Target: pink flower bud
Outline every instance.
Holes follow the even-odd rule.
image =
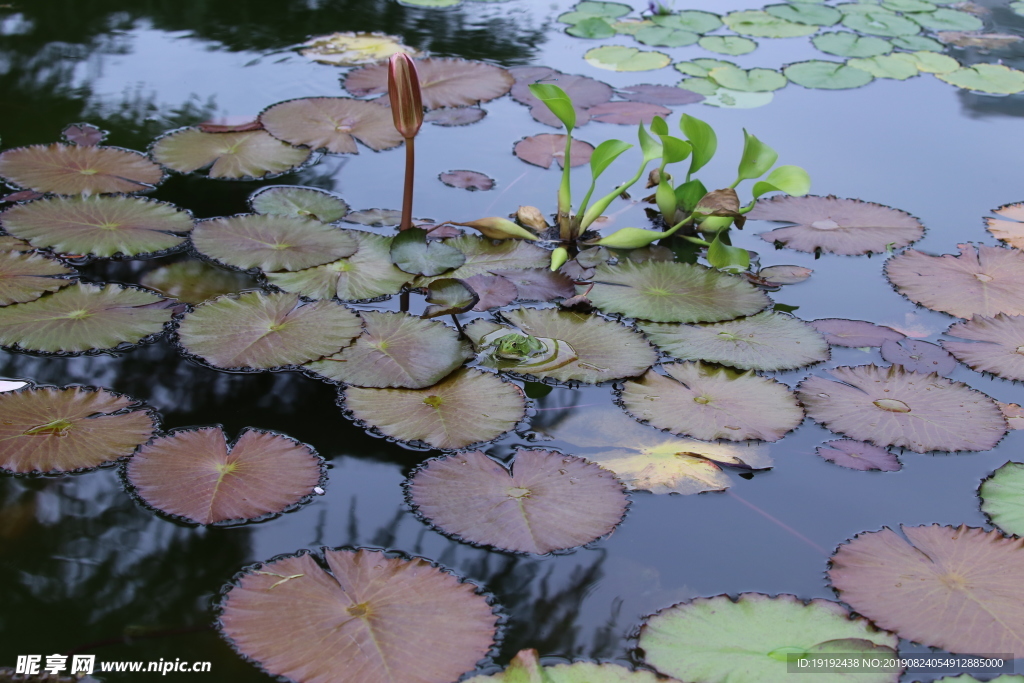
[[[390,56],[388,74],[388,90],[395,127],[406,140],[415,137],[423,122],[423,109],[419,79],[414,61],[406,54],[401,53]]]

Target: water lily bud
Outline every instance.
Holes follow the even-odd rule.
[[[452,221],[452,224],[476,229],[486,236],[492,239],[501,239],[518,238],[530,240],[537,240],[536,236],[508,219],[497,217],[487,217],[473,221],[460,223]]]
[[[517,212],[517,218],[521,224],[527,227],[539,231],[547,230],[548,225],[542,213],[538,208],[531,206],[520,206]]]
[[[562,247],[559,247],[552,251],[551,260],[551,265],[550,270],[555,271],[565,264],[568,259],[568,252],[566,248]]]
[[[401,53],[390,56],[388,74],[388,91],[395,128],[406,139],[416,136],[423,122],[424,117],[420,84],[414,61],[406,54]]]

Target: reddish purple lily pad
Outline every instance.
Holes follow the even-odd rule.
[[[464,284],[470,287],[477,295],[479,299],[473,307],[474,311],[486,311],[492,308],[497,308],[510,304],[518,298],[518,289],[514,283],[503,277],[491,275],[475,275],[463,280]]]
[[[989,372],[1005,379],[1016,380],[1024,380],[1024,316],[1009,316],[1001,314],[992,317],[977,316],[969,321],[957,323],[951,326],[946,334],[950,336],[970,341],[943,341],[941,345],[959,360],[978,372]]]
[[[475,191],[484,191],[491,190],[494,186],[494,180],[488,176],[479,172],[467,170],[456,170],[439,174],[439,179],[445,184],[451,187]]]
[[[863,471],[899,471],[902,467],[897,457],[892,453],[875,445],[850,439],[840,439],[827,442],[816,449],[817,455],[828,461],[845,468]]]
[[[833,345],[856,348],[873,347],[879,347],[886,341],[900,341],[906,338],[904,334],[890,328],[865,321],[834,318],[817,319],[810,322],[813,327],[825,336],[826,341]]]
[[[560,298],[568,298],[575,295],[575,290],[572,279],[560,272],[536,268],[528,268],[513,270],[498,270],[490,271],[495,275],[503,277],[514,283],[518,291],[517,300],[526,302],[533,301],[550,301]]]
[[[565,163],[564,159],[566,135],[562,134],[549,134],[545,133],[524,138],[516,143],[513,150],[514,154],[523,161],[545,168],[550,168],[553,161],[557,161],[559,167],[564,167]],[[588,163],[595,148],[590,143],[573,138],[570,149],[571,167],[584,165]]]
[[[445,127],[470,125],[481,120],[486,116],[487,112],[479,107],[456,107],[431,110],[424,115],[424,121],[436,125]]]
[[[104,140],[107,135],[107,131],[104,131],[91,124],[85,123],[73,124],[65,128],[62,134],[66,141],[73,144],[84,147],[89,147],[98,145]]]
[[[676,106],[700,102],[706,99],[703,95],[675,86],[644,84],[640,84],[617,89],[617,94],[630,101],[667,106]]]
[[[428,109],[467,106],[492,100],[509,92],[514,80],[506,69],[481,62],[447,58],[429,58],[415,61],[421,87],[423,105]],[[388,90],[388,64],[376,64],[349,72],[343,83],[346,90],[358,97],[387,94]]]
[[[249,521],[282,512],[309,498],[326,477],[326,465],[311,447],[279,434],[250,428],[244,429],[234,443],[229,444],[222,428],[218,427],[176,430],[150,441],[133,456],[126,468],[127,477],[137,495],[148,505],[192,523],[208,525]]]
[[[138,152],[112,147],[93,147],[59,144],[50,144],[11,149],[0,154],[0,177],[22,188],[39,192],[66,195],[112,193],[130,193],[148,190],[161,182],[164,176],[160,167]]]
[[[673,113],[670,109],[656,104],[632,102],[610,102],[597,105],[588,109],[591,120],[600,122],[635,126],[641,123],[649,125],[655,116],[666,117]]]
[[[378,103],[340,97],[311,97],[291,100],[273,105],[260,114],[260,120],[267,131],[275,137],[294,145],[304,145],[314,150],[322,149],[339,154],[358,154],[355,139],[376,151],[393,148],[402,143],[403,137],[395,128],[391,109]]]
[[[291,146],[273,137],[265,130],[228,133],[207,133],[197,128],[185,128],[170,133],[158,139],[151,148],[151,154],[154,160],[166,167],[181,173],[189,173],[208,168],[209,178],[234,179],[267,178],[291,171],[307,161],[311,153],[309,149]]]
[[[882,358],[888,362],[898,365],[909,371],[929,373],[934,372],[942,376],[946,376],[953,372],[957,366],[956,359],[941,347],[921,340],[904,339],[899,341],[887,340],[882,343],[880,350]]]
[[[409,500],[418,514],[447,534],[468,542],[516,552],[543,554],[584,545],[608,534],[621,522],[629,502],[624,489],[613,473],[585,459],[545,450],[517,450],[510,471],[478,450],[429,460],[411,474],[408,485]]]

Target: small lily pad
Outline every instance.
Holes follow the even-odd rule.
[[[700,95],[672,86],[645,84],[641,84],[619,88],[616,92],[622,97],[632,102],[639,102],[667,106],[676,106],[698,102],[703,99]]]
[[[873,76],[865,71],[844,65],[844,63],[818,60],[811,60],[788,65],[782,69],[784,74],[790,81],[807,88],[814,89],[850,89],[863,86],[873,81]]]
[[[893,38],[892,43],[895,47],[907,50],[918,51],[929,51],[939,53],[943,52],[947,48],[942,43],[934,39],[924,36],[917,35],[913,36],[904,36]]]
[[[545,133],[524,138],[515,144],[513,152],[518,158],[531,164],[545,168],[550,168],[553,161],[557,161],[559,167],[565,167],[565,147],[566,135]],[[587,164],[594,150],[592,144],[573,138],[569,152],[571,156],[570,165],[574,167]]]
[[[757,47],[757,43],[751,39],[738,36],[719,36],[704,36],[699,39],[698,44],[706,50],[720,54],[735,56],[746,54],[754,51]]]
[[[947,73],[937,74],[938,78],[948,83],[964,89],[997,94],[1013,94],[1024,91],[1024,72],[999,64],[986,64],[982,63],[963,68]]]
[[[479,296],[465,281],[453,278],[435,278],[428,284],[426,300],[429,305],[422,314],[422,318],[427,319],[447,315],[455,315],[471,310],[479,301]]]
[[[12,304],[33,301],[48,292],[53,292],[73,283],[73,279],[66,277],[77,273],[74,269],[68,267],[56,259],[42,254],[11,252],[0,252],[0,307]]]
[[[630,6],[622,3],[593,0],[584,0],[573,7],[571,12],[560,15],[557,21],[565,23],[576,23],[587,18],[598,17],[613,19],[629,14],[632,10]]]
[[[870,9],[845,14],[842,20],[842,24],[851,29],[865,34],[889,37],[912,36],[920,32],[921,26],[915,21],[880,7],[874,7],[867,5]]]
[[[92,124],[84,123],[79,124],[73,124],[65,128],[62,132],[62,136],[64,140],[79,146],[95,146],[101,143],[108,136],[108,131],[102,130]]]
[[[979,372],[988,372],[1008,380],[1024,380],[1024,316],[999,314],[993,317],[976,316],[970,320],[952,325],[946,335],[970,341],[954,341],[944,340],[941,345],[959,360]]]
[[[724,23],[737,34],[756,37],[775,38],[797,37],[811,35],[817,31],[818,27],[786,20],[773,15],[765,11],[755,10],[734,11],[723,18]]]
[[[700,58],[689,61],[679,62],[673,65],[675,69],[686,75],[702,78],[707,77],[711,69],[724,66],[729,66],[738,67],[734,63],[722,60],[707,58]]]
[[[765,6],[764,11],[775,17],[795,23],[826,27],[831,26],[839,22],[843,16],[841,12],[831,7],[810,3],[790,3]]]
[[[423,105],[428,109],[467,106],[491,100],[508,93],[515,80],[506,69],[482,62],[448,58],[428,58],[415,61],[420,83]],[[352,71],[345,78],[343,84],[346,90],[357,97],[386,94],[388,90],[388,64],[377,64]]]
[[[1007,462],[982,482],[979,491],[982,511],[987,515],[993,524],[1009,535],[1024,536],[1024,463],[1014,462]]]
[[[731,90],[745,92],[764,92],[777,90],[785,87],[788,81],[785,76],[775,70],[757,68],[746,70],[731,66],[724,66],[711,69],[708,77],[723,87]]]
[[[326,191],[308,187],[286,186],[270,186],[259,189],[249,197],[249,205],[254,213],[313,219],[325,223],[332,223],[344,218],[349,211],[349,205],[339,197]]]
[[[546,268],[524,268],[511,270],[502,270],[496,269],[490,272],[509,280],[515,285],[518,293],[516,298],[520,301],[537,301],[544,302],[559,299],[566,299],[575,295],[575,290],[570,278],[559,272],[553,272]]]
[[[157,428],[157,416],[134,399],[105,389],[85,387],[28,387],[0,393],[0,440],[4,445],[0,453],[0,470],[15,473],[44,473],[51,474],[83,471],[109,464],[133,454],[137,447],[150,439]]]
[[[905,340],[905,335],[891,328],[864,321],[834,318],[812,320],[810,324],[821,333],[831,345],[857,348],[870,347],[879,347],[888,340],[897,341]]]
[[[133,193],[151,189],[163,180],[163,170],[139,152],[110,147],[52,144],[11,149],[0,154],[0,177],[21,188],[38,192],[65,195],[115,193]]]
[[[538,82],[555,85],[563,89],[572,101],[576,116],[576,127],[584,125],[590,120],[587,108],[608,102],[611,98],[614,91],[608,84],[589,77],[562,73],[554,70],[548,70],[544,72],[522,73],[510,92],[512,98],[518,102],[530,107],[531,116],[537,121],[559,129],[564,125],[545,104],[530,91],[529,85]]]
[[[841,439],[827,442],[816,449],[817,455],[825,460],[846,468],[861,471],[899,471],[902,467],[897,457],[889,451],[869,443],[848,439]]]
[[[671,64],[671,58],[665,53],[654,51],[644,51],[631,47],[612,45],[608,45],[590,49],[584,55],[584,59],[593,66],[597,68],[614,71],[647,71],[660,69]]]
[[[260,114],[260,120],[268,132],[277,138],[294,145],[304,145],[314,150],[323,149],[331,153],[346,154],[358,154],[355,139],[375,151],[393,148],[402,143],[403,137],[394,126],[391,109],[375,102],[339,97],[312,97],[291,100],[272,105]]]
[[[805,280],[813,273],[813,270],[801,266],[783,265],[765,267],[758,271],[756,276],[761,282],[765,283],[769,286],[774,286],[796,284]]]
[[[957,366],[956,360],[940,346],[919,340],[904,339],[899,341],[889,340],[883,342],[880,349],[881,355],[883,359],[895,365],[899,365],[908,371],[928,373],[934,372],[942,376],[946,376],[953,372]]]
[[[612,37],[617,33],[615,29],[605,17],[587,17],[575,23],[565,30],[567,34],[577,37],[592,39],[600,39]]]
[[[445,127],[470,125],[483,119],[488,114],[484,109],[477,107],[454,107],[431,110],[424,115],[424,122],[428,122],[436,125]]]
[[[685,78],[677,84],[678,88],[697,93],[701,95],[705,98],[705,103],[707,103],[707,97],[713,97],[719,88],[718,84],[706,77],[695,77],[693,78]]]
[[[190,260],[159,267],[145,274],[140,281],[143,286],[153,289],[168,297],[190,304],[198,304],[221,295],[259,288],[258,283],[247,274],[216,267],[202,261]]]
[[[516,451],[510,471],[478,450],[429,460],[414,471],[407,482],[409,500],[417,514],[446,533],[460,540],[515,552],[543,554],[584,545],[610,533],[622,520],[629,502],[622,485],[611,472],[583,459],[550,451],[521,449]]]
[[[811,39],[814,46],[819,50],[826,53],[843,57],[865,58],[889,54],[893,49],[893,44],[888,40],[872,36],[863,36],[850,32],[844,31],[817,34]]]
[[[641,29],[634,36],[638,42],[654,47],[683,47],[695,44],[700,38],[699,34],[690,31],[656,25]],[[615,69],[619,70],[634,70],[632,69]]]
[[[657,25],[690,31],[701,34],[708,33],[717,29],[723,25],[720,15],[698,10],[684,10],[667,15],[657,15],[652,17],[652,22]]]
[[[438,177],[441,182],[451,187],[473,191],[487,191],[493,189],[495,180],[482,173],[468,170],[455,170],[441,173]]]
[[[158,139],[150,149],[153,160],[170,169],[182,173],[189,173],[208,168],[208,177],[233,180],[271,177],[291,171],[307,161],[311,153],[309,149],[291,146],[273,137],[265,130],[228,133],[206,133],[197,128],[184,128],[170,133]]]
[[[339,66],[355,66],[374,63],[387,59],[394,54],[402,54],[417,55],[415,50],[401,43],[401,38],[380,33],[354,32],[344,32],[311,38],[302,45],[301,54],[317,62]]]

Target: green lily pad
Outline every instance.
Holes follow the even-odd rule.
[[[700,34],[708,33],[715,30],[723,25],[719,15],[699,10],[685,10],[667,15],[655,15],[651,19],[655,25],[690,31]]]
[[[982,63],[958,69],[948,73],[937,74],[938,78],[948,83],[964,89],[997,94],[1012,94],[1024,91],[1024,72],[999,64],[986,64]]]
[[[602,17],[589,16],[579,21],[566,29],[566,33],[578,37],[592,39],[599,39],[608,38],[617,34],[616,30],[609,22],[606,18]]]
[[[422,102],[427,109],[436,109],[446,107],[470,106],[500,97],[508,93],[514,82],[513,76],[504,68],[484,62],[450,58],[428,58],[415,60],[420,83]],[[358,97],[387,94],[388,90],[388,63],[379,63],[352,71],[345,77],[343,86],[352,94]]]
[[[75,270],[68,267],[56,259],[42,254],[12,252],[0,252],[0,308],[11,304],[29,302],[37,299],[47,292],[53,292],[73,283],[73,279],[66,277],[76,274]]]
[[[993,317],[975,316],[970,320],[952,325],[946,333],[949,336],[971,341],[954,341],[944,340],[941,345],[959,360],[979,372],[988,372],[1008,380],[1024,380],[1024,316],[999,314]]]
[[[218,368],[260,370],[299,365],[331,355],[352,342],[362,331],[362,320],[353,312],[341,304],[331,301],[301,302],[296,295],[287,293],[265,294],[261,292],[247,292],[237,295],[227,295],[199,305],[179,321],[177,327],[177,340],[187,352]]]
[[[615,21],[611,21],[611,25],[618,34],[629,35],[635,35],[636,32],[643,28],[655,25],[654,22],[648,19],[636,19],[626,18]]]
[[[216,267],[202,261],[190,260],[159,267],[145,274],[140,281],[143,286],[153,289],[168,297],[190,304],[197,304],[224,294],[231,294],[259,288],[259,284],[247,274]]]
[[[466,258],[465,263],[453,271],[444,274],[444,277],[464,280],[475,275],[490,274],[494,272],[508,270],[525,270],[549,267],[551,252],[524,240],[503,240],[496,242],[490,239],[473,235],[465,235],[448,239],[444,243],[463,253]],[[416,287],[426,286],[433,278],[419,277],[413,282]]]
[[[882,628],[893,631],[905,639],[951,652],[964,654],[1013,653],[1024,651],[1024,613],[1018,607],[1024,599],[1024,540],[1006,537],[997,530],[986,532],[978,528],[936,526],[901,526],[902,536],[889,528],[861,534],[839,548],[832,557],[828,575],[841,600]]]
[[[260,214],[278,215],[299,218],[309,218],[326,223],[332,223],[344,218],[349,211],[349,205],[339,197],[326,191],[308,187],[286,186],[270,186],[259,189],[249,197],[249,205],[253,212]]]
[[[924,36],[917,35],[915,36],[902,36],[893,38],[892,43],[895,47],[907,50],[916,51],[928,51],[941,53],[947,48],[944,44],[932,38]]]
[[[142,198],[122,196],[93,196],[89,197],[58,197],[17,205],[0,214],[0,224],[7,233],[27,241],[36,248],[48,248],[58,253],[80,256],[112,257],[117,256],[145,257],[183,247],[194,224],[190,213],[168,203]]]
[[[370,227],[387,227],[398,226],[401,221],[401,211],[389,209],[367,209],[349,213],[345,216],[344,221],[363,225]]]
[[[640,327],[653,343],[666,353],[681,360],[699,360],[720,363],[746,370],[773,371],[799,368],[830,359],[829,346],[821,334],[804,321],[787,314],[767,311],[749,317],[731,321],[701,325],[686,325],[659,323],[642,324]]]
[[[266,279],[270,285],[308,298],[321,299],[336,298],[345,301],[361,301],[398,293],[411,276],[397,268],[391,261],[390,252],[392,238],[361,231],[350,231],[357,244],[357,252],[351,256],[320,266],[294,272],[266,273]]]
[[[877,630],[866,618],[854,616],[838,603],[818,598],[806,603],[792,595],[769,596],[757,593],[742,593],[734,599],[726,595],[696,599],[667,608],[648,618],[641,628],[638,646],[644,653],[644,660],[660,672],[687,681],[728,681],[732,683],[784,683],[792,680],[791,661],[806,658],[827,657],[833,653],[838,657],[895,658],[898,639],[894,634]],[[902,667],[880,667],[871,672],[854,674],[865,683],[897,683]],[[831,683],[846,679],[850,674],[843,673],[811,674],[814,678]]]
[[[675,69],[686,75],[702,78],[707,77],[711,69],[726,66],[738,67],[734,63],[722,60],[707,58],[699,58],[693,60],[674,64]]]
[[[376,102],[340,97],[310,97],[285,101],[271,106],[261,113],[259,119],[268,132],[278,139],[294,145],[304,145],[313,150],[323,149],[330,153],[345,154],[358,154],[356,140],[373,150],[378,151],[395,147],[403,142],[403,137],[395,127],[391,109]]]
[[[810,60],[789,65],[783,68],[784,75],[791,81],[806,88],[817,89],[850,89],[860,87],[869,83],[874,80],[872,75],[864,71],[847,66],[843,63],[818,60]]]
[[[476,683],[524,683],[530,681],[540,681],[544,683],[679,683],[672,680],[668,680],[649,671],[641,670],[631,670],[621,665],[609,663],[575,662],[571,664],[559,664],[541,667],[536,650],[520,650],[503,672],[485,676],[479,676],[467,679]]]
[[[197,128],[185,128],[170,133],[158,139],[150,149],[153,160],[170,169],[182,173],[189,173],[208,168],[208,177],[223,179],[246,179],[271,177],[291,171],[307,161],[311,153],[310,149],[294,147],[273,137],[265,130],[225,133],[207,133]]]
[[[712,69],[709,73],[709,77],[721,86],[731,90],[745,92],[765,92],[777,90],[783,88],[788,82],[785,76],[778,72],[770,69],[755,68],[747,70],[730,66],[725,66]]]
[[[769,5],[764,7],[764,11],[773,16],[787,21],[815,26],[831,26],[839,22],[843,16],[841,12],[825,5],[802,3],[785,3],[787,4]]]
[[[426,300],[431,305],[427,306],[422,315],[424,319],[447,315],[456,315],[473,309],[480,300],[479,296],[465,281],[452,278],[439,278],[431,281],[428,286]]]
[[[157,416],[132,398],[103,389],[76,386],[72,387],[29,387],[0,393],[0,440],[4,445],[0,452],[0,470],[16,473],[49,473],[78,472],[106,465],[129,456],[141,445],[152,437],[157,427]]]
[[[737,56],[749,53],[753,51],[757,48],[757,43],[750,39],[738,36],[704,36],[699,39],[698,44],[703,48],[709,51],[721,54]]]
[[[916,60],[911,56],[904,53],[883,55],[867,58],[854,58],[847,61],[848,66],[864,70],[877,78],[886,78],[896,80],[905,80],[918,75],[919,71]]]
[[[724,108],[748,109],[763,106],[771,102],[774,96],[774,92],[748,92],[719,87],[705,99],[704,104]]]
[[[724,23],[737,34],[756,37],[776,38],[797,37],[810,35],[818,31],[817,27],[785,20],[763,11],[757,10],[745,10],[730,13],[723,18]]]
[[[78,283],[32,301],[0,308],[0,347],[33,352],[75,355],[88,352],[113,349],[151,341],[163,333],[165,324],[172,319],[174,302],[147,291],[115,284],[94,284]]]
[[[433,386],[421,389],[387,389],[348,387],[343,392],[344,407],[359,421],[394,439],[410,442],[422,442],[439,449],[462,449],[474,444],[492,440],[512,429],[525,415],[525,398],[520,388],[492,374],[473,369],[462,368],[457,370]]]
[[[766,295],[739,277],[693,264],[647,261],[640,263],[625,261],[615,266],[599,265],[594,276],[594,285],[588,296],[597,308],[609,312],[657,322],[715,322],[757,313],[769,305],[770,301]]]
[[[1014,462],[1007,462],[982,482],[979,491],[982,511],[988,516],[992,524],[1010,535],[1024,536],[1024,463]]]
[[[246,270],[255,268],[265,271],[299,271],[350,256],[356,252],[358,245],[352,231],[338,228],[310,218],[296,218],[274,215],[248,214],[199,221],[192,235],[192,241],[197,251],[213,260],[230,267]]]
[[[893,51],[893,43],[885,39],[871,36],[861,36],[855,33],[843,31],[818,34],[811,39],[814,46],[819,50],[826,53],[844,57],[866,58],[888,54]]]
[[[408,558],[372,549],[324,549],[322,559],[306,551],[249,567],[236,576],[221,600],[218,627],[240,653],[257,662],[266,673],[308,683],[394,683],[401,681],[428,683],[449,683],[475,667],[493,645],[498,619],[488,599],[477,592],[477,587],[420,558]]]
[[[921,27],[917,22],[880,7],[868,5],[869,9],[845,14],[842,20],[842,24],[851,29],[865,34],[889,37],[912,36],[920,32]]]
[[[937,8],[937,4],[926,0],[882,0],[881,6],[889,10],[896,12],[934,12]]]
[[[644,51],[631,47],[611,45],[591,49],[585,53],[584,59],[594,67],[614,71],[646,71],[655,70],[668,66],[671,62],[671,58],[666,54],[655,51]]]
[[[941,74],[949,73],[956,70],[961,67],[960,63],[955,59],[947,55],[941,54],[934,52],[919,50],[908,55],[914,59],[915,63],[920,71],[928,73]]]
[[[827,371],[836,381],[812,376],[798,385],[798,394],[810,417],[835,432],[880,446],[898,446],[920,453],[932,451],[985,451],[995,446],[1007,432],[1007,425],[999,408],[991,398],[963,384],[929,373],[910,372],[898,365],[885,368],[868,365],[853,367],[839,367]]]
[[[425,320],[407,314],[376,311],[366,311],[361,314],[364,324],[364,330],[354,343],[333,355],[305,366],[312,372],[323,377],[355,386],[384,388],[388,387],[417,389],[433,385],[472,357],[470,345],[459,337],[455,330],[440,322]]]
[[[426,521],[459,540],[514,552],[545,554],[590,543],[608,534],[622,521],[628,502],[623,486],[612,473],[585,459],[545,450],[518,449],[515,454],[510,470],[478,450],[428,460],[411,473],[407,484],[408,498],[415,512]]]
[[[5,235],[0,235],[0,253],[9,252],[28,252],[33,250],[33,247],[28,243],[19,239]]]
[[[679,88],[695,92],[706,97],[713,96],[719,88],[718,84],[706,77],[696,77],[694,78],[688,78],[684,79],[677,84]]]
[[[657,25],[639,30],[634,36],[638,42],[654,47],[682,47],[692,45],[698,42],[700,35],[691,31],[683,30]]]
[[[400,232],[392,241],[390,251],[391,260],[400,269],[410,274],[432,277],[460,267],[466,262],[466,256],[461,251],[445,242],[434,240],[428,241],[425,229],[413,228]]]
[[[932,11],[924,12],[917,12],[905,15],[926,29],[933,31],[981,31],[984,27],[984,22],[976,16],[967,12],[946,8],[939,8]]]
[[[723,439],[734,441],[753,439],[776,442],[802,422],[804,414],[789,388],[772,379],[758,376],[751,371],[742,374],[697,362],[663,364],[668,377],[649,371],[640,379],[625,382],[619,396],[622,407],[636,418],[672,433],[706,440]]]
[[[116,193],[133,193],[151,189],[163,180],[163,171],[145,156],[134,151],[110,147],[67,145],[66,144],[37,145],[7,150],[0,155],[0,177],[21,188],[38,192],[65,195]]]
[[[618,18],[628,14],[633,10],[629,5],[615,2],[605,2],[594,0],[584,0],[573,7],[571,13],[566,13],[558,17],[558,21],[565,23],[576,23],[584,18],[591,17],[602,17],[610,19]]]

